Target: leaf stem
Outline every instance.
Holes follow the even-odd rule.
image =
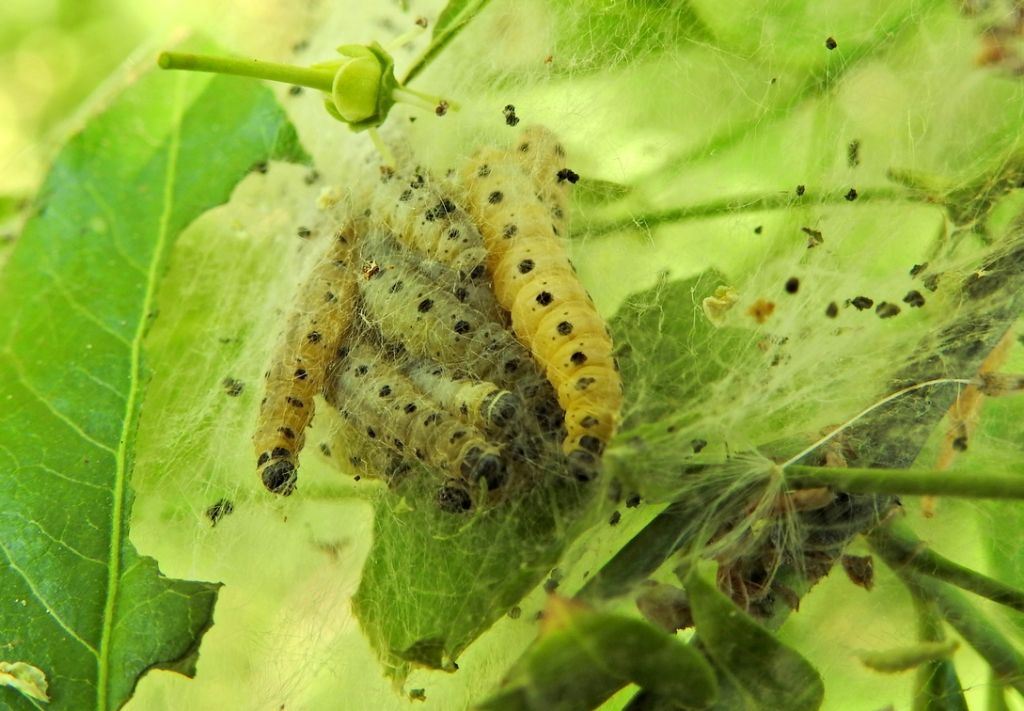
[[[776,191],[766,194],[736,196],[715,200],[700,204],[667,209],[604,222],[596,221],[582,226],[580,230],[589,236],[601,236],[606,234],[630,229],[645,230],[661,225],[734,214],[788,209],[796,206],[849,205],[848,188],[797,197],[792,191]],[[856,202],[915,202],[928,203],[932,200],[924,194],[902,188],[881,187],[858,190]]]
[[[932,711],[936,709],[944,709],[950,711],[968,711],[959,679],[953,659],[948,657],[930,660],[919,666],[915,674],[914,684],[913,711]],[[942,643],[947,639],[943,620],[934,603],[913,594],[912,599],[917,614],[918,638],[925,643]]]
[[[249,77],[303,86],[326,92],[331,92],[335,71],[294,66],[246,58],[224,57],[200,54],[173,52],[162,52],[158,58],[158,65],[164,69],[178,69]]]
[[[922,575],[938,579],[1020,612],[1024,612],[1024,592],[954,562],[940,555],[930,548],[905,525],[894,524],[876,529],[866,536],[872,546],[891,568],[901,567]]]
[[[931,495],[967,498],[1002,499],[1024,499],[1024,476],[979,474],[960,472],[874,468],[847,468],[792,465],[785,470],[785,480],[792,489],[830,487],[849,493],[904,495]]]

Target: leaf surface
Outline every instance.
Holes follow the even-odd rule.
[[[695,569],[686,578],[686,586],[700,643],[713,661],[721,677],[736,695],[718,708],[768,709],[813,710],[820,708],[824,695],[824,686],[818,673],[810,663],[743,612]]]
[[[154,667],[192,673],[199,639],[210,624],[218,584],[164,579],[152,558],[139,557],[127,536],[132,497],[129,481],[135,432],[147,377],[142,344],[167,253],[180,231],[202,212],[226,200],[235,184],[254,166],[271,158],[304,159],[294,131],[268,90],[253,83],[152,73],[140,78],[68,143],[58,156],[0,281],[0,493],[0,588],[5,594],[0,619],[8,644],[3,656],[40,668],[47,678],[53,709],[116,708],[126,703],[141,673]],[[37,706],[9,689],[1,689],[0,700],[5,708],[25,709]]]

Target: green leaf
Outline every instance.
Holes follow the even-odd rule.
[[[163,578],[154,560],[138,556],[128,538],[134,437],[147,376],[141,346],[166,256],[180,231],[202,212],[226,200],[235,184],[255,165],[274,157],[303,160],[295,132],[268,90],[251,82],[146,74],[63,148],[41,190],[36,213],[28,222],[0,279],[0,342],[0,403],[0,586],[6,597],[0,616],[7,646],[3,655],[39,667],[48,679],[53,709],[113,709],[125,704],[142,672],[153,667],[192,673],[199,639],[209,625],[218,585]],[[9,709],[31,708],[9,690],[0,690],[0,701]]]
[[[757,359],[757,334],[733,327],[717,327],[704,312],[703,301],[729,282],[716,270],[711,270],[685,280],[662,280],[650,289],[629,296],[609,323],[626,394],[622,410],[624,422],[605,460],[616,477],[651,501],[678,494],[678,482],[674,474],[662,477],[660,472],[675,472],[683,459],[698,455],[713,436],[702,417],[705,400],[716,382]],[[723,452],[709,447],[703,458],[720,456]]]
[[[368,637],[394,675],[401,679],[411,664],[452,671],[457,657],[471,642],[540,583],[572,539],[572,522],[581,520],[594,493],[549,476],[547,485],[537,486],[521,499],[483,510],[468,519],[438,511],[424,485],[412,483],[400,491],[386,495],[376,508],[373,545],[352,605]],[[429,502],[415,508],[411,502]]]
[[[17,195],[6,195],[0,195],[0,224],[23,211],[28,205],[28,200],[25,196]]]
[[[596,708],[626,684],[633,683],[665,700],[661,708],[705,709],[717,695],[714,672],[701,654],[675,637],[634,618],[570,607],[566,602],[552,597],[544,620],[549,629],[511,672],[505,689],[476,707],[482,711],[588,711]]]
[[[0,269],[2,269],[10,255],[17,235],[21,231],[23,222],[30,203],[29,199],[23,196],[7,195],[0,195]]]
[[[490,0],[450,0],[439,15],[433,29],[431,41],[427,49],[414,63],[409,69],[401,83],[405,84],[411,81],[426,68],[463,29],[489,4]]]
[[[786,709],[792,711],[812,711],[820,707],[824,694],[822,679],[812,665],[737,607],[700,573],[694,568],[685,580],[698,638],[719,672],[732,684],[744,709]]]
[[[693,278],[673,281],[663,280],[653,288],[630,295],[610,322],[626,392],[623,429],[626,433],[642,424],[664,420],[683,411],[694,411],[685,404],[696,405],[705,395],[710,384],[740,365],[750,355],[744,346],[753,344],[752,335],[736,329],[718,328],[702,312],[702,301],[713,295],[717,288],[728,283],[723,275],[711,269]]]

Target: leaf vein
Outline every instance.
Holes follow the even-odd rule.
[[[34,597],[43,605],[48,615],[63,629],[67,632],[70,637],[79,643],[89,651],[93,656],[97,656],[97,650],[79,635],[58,615],[33,583],[30,577],[17,565],[6,546],[0,540],[0,548],[12,569],[19,573],[21,577],[32,592]]]
[[[16,378],[28,392],[39,402],[56,418],[67,426],[84,440],[96,447],[111,454],[117,455],[113,448],[89,434],[69,416],[62,412],[46,397],[33,386],[24,371],[20,362],[12,351],[5,349],[2,353],[7,356],[8,361],[12,364]]]

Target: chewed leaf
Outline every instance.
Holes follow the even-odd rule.
[[[50,700],[47,694],[47,682],[45,673],[38,668],[24,662],[0,662],[0,686],[8,686],[15,689],[30,698],[45,702]]]
[[[128,538],[134,439],[147,377],[142,356],[143,335],[153,316],[154,298],[166,255],[182,229],[203,211],[226,200],[234,185],[256,165],[273,157],[303,159],[294,131],[267,89],[219,81],[166,81],[166,76],[144,76],[67,144],[57,157],[35,210],[15,247],[0,282],[0,338],[6,345],[0,358],[0,398],[7,414],[0,428],[0,533],[5,557],[0,582],[8,601],[0,615],[11,656],[28,659],[48,670],[53,694],[67,708],[117,709],[127,700],[144,670],[156,667],[192,673],[198,641],[210,624],[218,585],[162,577],[153,558],[140,557]]]
[[[685,583],[699,640],[720,674],[731,682],[745,709],[789,709],[793,711],[813,711],[820,707],[824,694],[823,683],[818,673],[809,662],[781,642],[766,629],[740,610],[726,597],[695,567],[686,578]]]
[[[634,618],[580,608],[553,596],[549,601],[545,621],[548,630],[511,672],[503,690],[476,708],[489,711],[588,711],[596,708],[626,684],[635,683],[643,689],[670,701],[666,708],[705,709],[716,696],[716,683],[711,667],[697,650],[668,634]]]

